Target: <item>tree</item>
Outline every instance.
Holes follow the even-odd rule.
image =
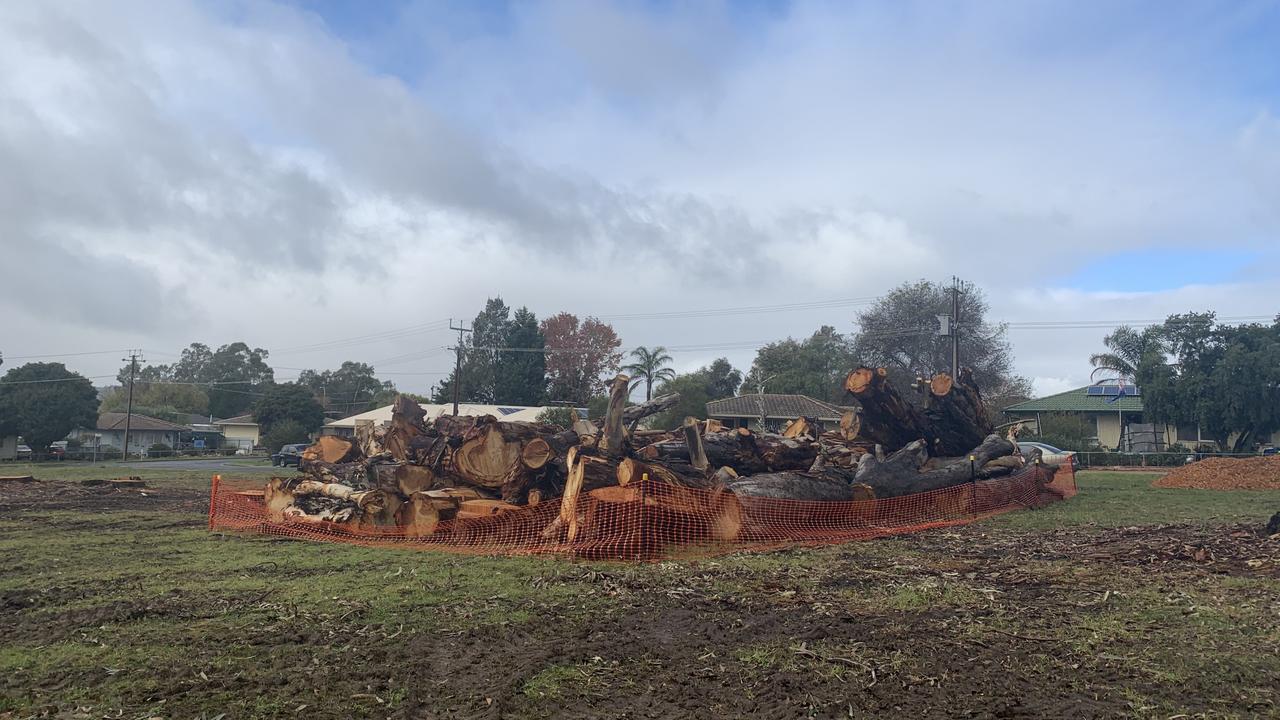
[[[733,368],[727,359],[719,358],[709,365],[687,374],[677,375],[658,386],[658,395],[675,392],[680,394],[680,399],[674,407],[657,415],[648,423],[650,427],[668,429],[679,427],[685,417],[703,418],[706,414],[706,403],[712,400],[734,396],[742,378],[741,372]]]
[[[507,324],[503,334],[503,346],[507,349],[498,354],[494,393],[495,401],[505,404],[532,406],[542,405],[546,398],[546,369],[545,340],[535,314],[525,307],[520,307]]]
[[[900,285],[858,316],[859,332],[853,342],[854,365],[889,368],[897,390],[911,397],[908,386],[918,377],[928,377],[943,371],[950,372],[952,364],[952,338],[938,335],[938,315],[950,315],[952,307],[951,286],[922,280]],[[1012,350],[1006,338],[1006,325],[987,321],[988,305],[983,292],[971,286],[962,286],[959,298],[960,320],[958,327],[961,365],[971,368],[975,382],[984,394],[1008,385],[1014,379]]]
[[[204,392],[203,398],[192,394],[173,396],[186,402],[197,403],[198,409],[187,410],[191,405],[173,405],[174,411],[204,414],[208,413],[220,418],[229,417],[244,413],[253,405],[255,393],[274,381],[274,371],[265,363],[269,352],[260,348],[251,348],[242,341],[222,346],[215,351],[201,343],[193,343],[183,351],[179,360],[171,365],[153,365],[141,367],[135,377],[135,408],[140,392],[145,393],[151,388],[150,383],[185,384],[197,386]],[[117,377],[123,388],[128,386],[129,370],[127,365],[118,373]]]
[[[544,343],[536,316],[524,306],[512,316],[509,308],[499,296],[489,299],[484,309],[472,320],[472,333],[464,339],[460,399],[467,402],[534,406],[543,403],[545,396],[545,357],[542,352]],[[433,400],[438,403],[452,403],[455,378],[452,372],[434,389]]]
[[[262,437],[262,444],[271,451],[278,451],[284,444],[299,444],[309,442],[309,432],[303,424],[291,419],[286,419],[275,424]]]
[[[651,350],[643,346],[639,346],[629,354],[637,360],[623,367],[622,371],[632,376],[631,391],[643,381],[646,391],[645,401],[652,400],[652,390],[655,382],[669,381],[675,377],[675,370],[667,366],[672,360],[671,356],[667,354],[665,347],[659,346],[655,347]]]
[[[185,425],[190,414],[206,415],[208,411],[208,394],[201,388],[194,385],[180,384],[166,382],[135,383],[133,412]],[[104,390],[101,397],[100,412],[125,412],[128,407],[128,393],[126,387],[114,387]]]
[[[597,395],[607,376],[617,373],[622,356],[618,349],[622,343],[611,326],[593,317],[588,317],[580,323],[575,315],[563,312],[542,321],[540,328],[546,343],[546,370],[548,382],[548,395],[551,400],[582,404]]]
[[[759,349],[750,371],[743,383],[746,392],[755,393],[762,384],[769,393],[803,394],[826,402],[842,402],[844,393],[842,385],[844,378],[855,365],[852,348],[848,339],[830,326],[823,326],[806,340],[798,341],[791,338],[769,344]]]
[[[1256,442],[1280,429],[1280,317],[1270,326],[1254,324],[1237,326],[1216,324],[1214,313],[1189,313],[1171,316],[1151,334],[1156,338],[1136,366],[1135,378],[1142,391],[1144,413],[1149,421],[1178,425],[1196,425],[1220,445],[1238,452],[1250,449]]]
[[[1090,355],[1089,362],[1094,366],[1093,377],[1100,373],[1109,374],[1111,379],[1133,380],[1142,359],[1148,352],[1159,351],[1161,347],[1161,328],[1153,326],[1141,331],[1136,330],[1128,326],[1120,326],[1104,338],[1104,344],[1109,351]]]
[[[394,400],[395,386],[389,381],[380,381],[376,376],[373,367],[365,363],[349,361],[344,361],[338,369],[318,372],[310,369],[301,372],[296,383],[310,389],[315,396],[319,397],[326,409],[337,409],[345,415],[354,414],[387,404]]]
[[[269,352],[260,348],[251,348],[242,341],[220,347],[202,369],[204,376],[198,381],[209,383],[209,409],[216,417],[229,417],[246,412],[254,405],[254,394],[274,381],[274,371],[265,363]]]
[[[323,408],[308,387],[295,383],[271,385],[253,407],[255,420],[265,432],[269,432],[276,424],[288,421],[296,422],[309,432],[319,429],[325,420]]]
[[[96,427],[98,408],[97,392],[90,381],[77,373],[68,371],[62,363],[30,363],[9,370],[0,381],[0,435],[19,434],[32,449],[40,453],[53,442],[62,439],[75,427]]]

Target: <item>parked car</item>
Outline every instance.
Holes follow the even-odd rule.
[[[16,447],[16,455],[18,459],[30,459],[32,456],[32,449],[27,445],[21,444]]]
[[[1018,445],[1024,456],[1034,449],[1040,449],[1042,454],[1042,461],[1049,464],[1060,465],[1071,463],[1071,467],[1074,467],[1075,461],[1074,459],[1075,451],[1067,451],[1042,442],[1026,441],[1018,441]]]
[[[300,466],[302,451],[308,446],[305,444],[289,444],[281,447],[280,451],[271,455],[272,465],[283,467],[292,466],[296,467]]]

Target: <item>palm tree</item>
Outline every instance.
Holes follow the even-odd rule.
[[[1138,367],[1144,356],[1151,351],[1159,349],[1159,329],[1154,327],[1139,331],[1127,326],[1120,326],[1104,338],[1104,343],[1110,352],[1092,354],[1089,359],[1094,368],[1091,378],[1101,372],[1113,373],[1113,379],[1134,380]]]
[[[643,381],[646,387],[646,401],[652,399],[652,390],[654,383],[662,381],[669,381],[675,378],[675,371],[667,365],[672,361],[672,357],[667,354],[665,347],[659,346],[655,347],[651,350],[643,346],[639,346],[629,354],[637,360],[621,369],[633,377],[632,390]]]

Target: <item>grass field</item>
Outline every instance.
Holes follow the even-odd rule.
[[[169,469],[129,470],[149,481],[146,492],[101,490],[56,481],[98,478],[112,469],[68,465],[0,466],[0,474],[33,473],[43,481],[0,490],[0,718],[50,717],[235,718],[262,717],[766,717],[1275,716],[1280,709],[1280,541],[1263,539],[1259,529],[1280,506],[1280,493],[1154,490],[1146,473],[1081,473],[1079,497],[1043,510],[1011,513],[976,525],[820,549],[726,556],[710,561],[632,565],[521,558],[485,558],[209,534],[205,528],[207,476]]]

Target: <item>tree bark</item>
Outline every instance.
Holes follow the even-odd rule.
[[[886,369],[861,367],[850,373],[846,378],[844,386],[859,402],[862,407],[858,437],[883,445],[888,448],[902,448],[916,440],[925,440],[929,448],[933,447],[934,439],[928,421],[920,411],[902,398],[889,381]]]
[[[972,374],[968,368],[963,368],[957,381],[946,373],[935,374],[929,381],[919,381],[915,387],[926,397],[925,415],[930,423],[936,443],[930,452],[940,456],[953,456],[963,454],[968,449],[980,444],[993,430],[988,414],[977,387],[973,385]]]
[[[974,457],[972,467],[979,471],[990,461],[1014,453],[1014,446],[1007,440],[995,434],[987,436],[983,443],[965,455],[935,469],[921,471],[927,459],[924,441],[918,440],[882,459],[870,453],[863,456],[855,474],[856,481],[870,486],[877,498],[892,497],[930,491],[968,482],[979,477],[977,472],[971,472],[970,454]]]
[[[854,499],[853,488],[847,483],[825,477],[801,472],[779,472],[758,474],[730,481],[726,486],[737,496],[798,500],[827,501],[848,501]]]
[[[625,421],[624,412],[629,386],[629,378],[624,374],[618,374],[612,383],[608,408],[603,427],[600,445],[601,449],[607,457],[616,458],[621,457],[625,450]]]

